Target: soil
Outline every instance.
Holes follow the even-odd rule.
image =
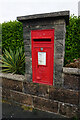
[[[65,67],[78,68],[80,69],[80,58],[76,59],[74,59],[73,62],[66,64]],[[69,62],[69,61],[68,60],[68,62]]]

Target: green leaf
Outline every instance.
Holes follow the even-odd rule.
[[[25,71],[25,58],[24,53],[22,49],[22,47],[18,48],[14,53],[9,47],[9,51],[8,52],[5,48],[4,55],[0,57],[2,57],[2,61],[1,59],[0,62],[4,63],[2,65],[3,70],[2,68],[3,73],[4,72],[8,72],[6,73],[11,72],[9,73],[23,74]]]

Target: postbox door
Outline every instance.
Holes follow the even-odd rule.
[[[53,72],[52,74],[53,70],[53,50],[51,46],[52,45],[48,45],[48,47],[46,43],[46,47],[45,47],[41,45],[41,47],[38,43],[39,47],[36,45],[34,45],[34,51],[32,52],[34,52],[33,67],[33,82],[47,84],[52,85],[53,83]]]

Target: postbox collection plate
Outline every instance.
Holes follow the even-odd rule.
[[[46,52],[38,52],[38,65],[46,65]]]
[[[53,85],[53,69],[54,63],[53,65],[54,61],[54,29],[49,29],[47,30],[33,30],[31,31],[31,35],[32,51],[32,78],[34,83],[39,83],[44,84]]]

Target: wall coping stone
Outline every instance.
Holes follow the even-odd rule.
[[[69,23],[69,21],[70,11],[60,11],[58,12],[54,12],[41,14],[37,14],[24,16],[19,16],[18,15],[17,20],[22,21],[32,20],[35,19],[33,20],[37,19],[41,19],[44,18],[42,19],[49,18],[64,18],[65,19],[67,24]]]
[[[69,74],[80,75],[80,69],[78,68],[73,68],[63,67],[63,73]]]
[[[0,73],[0,78],[6,78],[14,80],[23,81],[25,81],[25,77],[26,76],[17,74],[7,73]],[[73,68],[63,67],[63,73],[69,74],[80,75],[80,69],[76,68]]]
[[[24,81],[25,80],[25,76],[23,75],[14,74],[10,73],[0,73],[0,78],[5,78],[15,80],[20,81]]]

